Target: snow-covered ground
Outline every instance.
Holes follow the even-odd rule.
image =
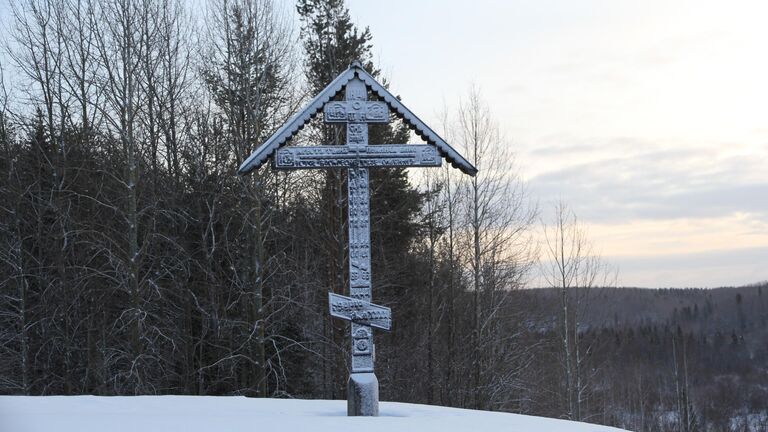
[[[430,432],[482,431],[527,432],[597,432],[620,431],[615,428],[530,416],[390,402],[381,402],[379,418],[346,417],[346,401],[266,399],[238,397],[154,396],[122,397],[68,396],[36,397],[2,396],[0,400],[0,432],[209,432],[310,431],[333,432],[357,430],[364,432],[398,432],[407,431]]]

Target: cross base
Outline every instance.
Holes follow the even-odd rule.
[[[348,382],[347,394],[348,408],[348,416],[379,416],[379,390],[378,381],[374,373],[369,373],[351,373]]]

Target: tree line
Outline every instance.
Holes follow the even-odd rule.
[[[2,115],[2,291],[2,392],[25,394],[237,394],[344,398],[348,346],[344,324],[328,318],[326,292],[345,293],[347,277],[345,173],[340,170],[280,173],[264,168],[249,177],[234,176],[237,166],[303,103],[358,58],[374,76],[381,75],[371,60],[371,32],[353,25],[343,1],[300,0],[296,5],[301,28],[294,28],[289,12],[268,0],[225,0],[210,2],[202,14],[175,0],[30,0],[13,3],[6,69],[14,81],[3,84]],[[498,155],[498,130],[478,92],[471,92],[445,131],[457,139],[482,174],[465,180],[447,167],[427,173],[417,186],[404,169],[379,169],[371,174],[372,255],[375,296],[395,311],[396,330],[380,337],[379,360],[385,397],[489,408],[502,399],[529,358],[506,343],[520,326],[505,306],[511,291],[520,286],[533,259],[529,231],[535,216],[516,177],[508,175],[509,159]],[[337,144],[343,142],[343,129],[315,121],[297,137],[295,143]],[[394,117],[391,123],[370,128],[371,143],[412,142],[410,130]]]
[[[589,351],[582,398],[582,409],[586,420],[641,431],[764,431],[768,429],[768,397],[765,365],[768,360],[768,298],[768,284],[762,283],[749,286],[712,289],[669,289],[605,288],[577,289],[590,305],[582,314],[580,336],[582,350]],[[541,317],[557,315],[559,291],[550,288],[518,291],[522,301],[541,311]],[[557,326],[551,325],[542,332],[557,334]],[[555,416],[558,407],[542,408]]]

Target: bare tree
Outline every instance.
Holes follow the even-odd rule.
[[[466,222],[462,244],[466,248],[467,270],[472,293],[471,380],[473,406],[478,409],[491,408],[494,402],[488,395],[504,393],[498,390],[491,391],[491,387],[501,373],[498,368],[500,360],[509,361],[499,350],[503,343],[513,352],[514,339],[505,334],[503,312],[511,291],[522,286],[528,270],[533,262],[534,251],[531,230],[536,213],[535,208],[528,201],[522,181],[515,173],[514,161],[487,104],[483,101],[478,89],[473,87],[461,102],[457,114],[457,128],[455,136],[473,165],[478,168],[478,174],[467,182],[462,203]],[[513,367],[511,362],[506,366]]]
[[[62,83],[72,103],[80,106],[79,127],[86,133],[94,128],[98,127],[97,110],[93,107],[99,104],[100,96],[97,77],[98,69],[98,60],[95,48],[95,34],[92,20],[93,6],[90,0],[65,0],[64,5],[64,17],[62,25],[63,43],[61,74]],[[74,128],[78,116],[71,112],[69,120]]]
[[[426,255],[429,270],[427,278],[427,286],[425,303],[421,307],[426,309],[423,327],[427,329],[422,336],[426,351],[426,369],[425,386],[427,403],[432,404],[437,396],[437,390],[434,385],[438,381],[435,369],[437,361],[436,345],[438,340],[437,335],[441,320],[440,314],[443,309],[439,306],[440,299],[438,274],[439,270],[438,266],[440,241],[444,231],[443,223],[440,219],[442,215],[442,202],[440,194],[443,185],[441,181],[441,173],[429,170],[424,173],[421,183],[425,194],[424,205],[422,211],[426,226],[426,235],[423,253]]]
[[[100,63],[100,77],[105,104],[98,107],[110,130],[115,132],[119,140],[124,166],[120,182],[123,186],[125,195],[125,205],[119,212],[124,219],[126,227],[124,243],[120,245],[115,258],[120,267],[118,289],[128,294],[129,305],[120,315],[115,327],[130,335],[127,349],[119,351],[113,358],[118,364],[124,364],[115,375],[125,380],[125,384],[136,394],[150,391],[150,384],[144,375],[151,370],[147,366],[150,354],[146,349],[146,329],[147,311],[144,307],[146,301],[141,263],[143,250],[140,241],[139,175],[140,163],[140,116],[145,97],[140,88],[141,74],[141,60],[149,48],[149,40],[143,30],[142,23],[148,20],[146,4],[130,0],[116,0],[95,5],[91,12],[96,49]]]
[[[585,229],[578,221],[575,214],[561,201],[554,207],[552,224],[544,224],[545,253],[542,274],[547,284],[560,291],[560,307],[559,326],[560,350],[563,376],[561,393],[565,399],[565,418],[576,420],[582,420],[582,407],[589,389],[589,385],[584,367],[586,358],[591,352],[591,348],[580,343],[581,319],[588,304],[589,289],[598,286],[604,287],[615,286],[617,276],[616,271],[607,266],[593,248]]]
[[[38,110],[45,126],[45,138],[35,140],[38,152],[45,167],[35,185],[37,199],[46,203],[43,211],[38,213],[39,219],[41,240],[51,241],[51,248],[45,252],[46,258],[38,256],[42,276],[46,279],[44,294],[60,304],[55,319],[51,320],[50,335],[64,342],[50,347],[55,351],[60,351],[60,355],[53,356],[50,364],[62,362],[64,370],[61,379],[62,391],[70,394],[74,389],[74,351],[77,345],[72,312],[77,308],[77,283],[71,270],[76,235],[72,223],[72,206],[69,174],[74,170],[69,160],[72,149],[68,140],[66,127],[69,116],[69,99],[62,73],[64,61],[66,32],[65,26],[67,10],[63,3],[50,0],[30,0],[23,3],[13,4],[12,11],[15,23],[14,39],[17,47],[9,52],[15,65],[31,85],[27,87],[27,98]]]
[[[7,276],[0,280],[0,325],[0,376],[0,391],[14,391],[26,395],[30,395],[30,381],[32,377],[29,356],[29,338],[30,318],[27,297],[29,288],[27,271],[23,257],[23,235],[21,226],[23,193],[16,162],[17,149],[14,148],[8,109],[8,95],[4,79],[4,68],[0,62],[0,143],[2,154],[2,170],[8,174],[0,188],[0,215],[0,271]]]
[[[289,115],[295,101],[294,88],[294,41],[290,23],[271,0],[222,0],[212,5],[209,12],[207,29],[210,41],[205,52],[206,64],[203,68],[203,76],[228,130],[229,166],[235,167]],[[272,207],[265,204],[276,195],[274,173],[263,167],[257,174],[239,178],[240,197],[238,208],[230,215],[246,222],[243,228],[244,241],[229,240],[230,250],[237,272],[231,279],[245,301],[242,305],[247,317],[246,322],[232,323],[242,328],[243,349],[230,353],[231,361],[246,361],[243,390],[251,389],[256,397],[267,397],[267,376],[270,366],[265,355],[266,333],[266,319],[269,314],[269,295],[267,282],[271,273],[266,252],[272,233]]]
[[[672,336],[672,351],[673,373],[675,384],[675,393],[677,413],[677,426],[679,432],[696,432],[699,430],[698,421],[693,405],[690,393],[689,377],[686,340],[682,332],[678,327],[678,333]],[[677,338],[680,342],[675,342]]]

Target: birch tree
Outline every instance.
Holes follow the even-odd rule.
[[[469,343],[472,348],[471,367],[472,404],[477,409],[490,408],[493,402],[489,396],[494,393],[490,388],[495,379],[504,349],[513,349],[508,344],[514,344],[501,325],[507,317],[501,316],[511,291],[522,286],[528,270],[533,262],[531,231],[536,212],[529,202],[522,182],[515,172],[513,159],[487,104],[483,101],[478,89],[473,86],[458,107],[456,138],[468,158],[478,170],[478,174],[467,181],[464,200],[462,204],[466,225],[462,242],[466,250],[466,265],[472,296],[471,325],[472,331]]]
[[[559,347],[562,376],[562,393],[564,400],[564,416],[569,419],[582,420],[583,416],[582,409],[590,389],[589,379],[592,374],[585,368],[587,357],[592,353],[592,348],[581,343],[580,333],[582,329],[581,318],[589,304],[590,288],[599,286],[606,287],[614,286],[617,279],[617,273],[607,265],[595,251],[586,230],[579,222],[575,214],[565,203],[561,202],[554,206],[551,224],[544,224],[544,257],[542,273],[547,285],[558,290],[560,294],[559,335]]]

